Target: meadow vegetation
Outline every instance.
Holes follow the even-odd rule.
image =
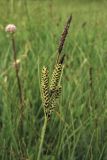
[[[51,1],[47,0],[34,0],[0,0],[0,160],[36,160],[39,151],[40,139],[44,121],[44,110],[42,104],[40,89],[41,73],[43,66],[47,67],[49,71],[49,77],[51,77],[57,54],[57,50],[61,34],[67,19],[72,14],[72,22],[69,31],[62,53],[65,54],[64,67],[61,84],[62,86],[62,92],[56,108],[47,124],[45,135],[41,152],[41,160],[107,160],[107,10],[106,12],[107,5],[106,1],[87,1],[82,0],[82,2],[66,0],[68,1],[55,0]],[[13,52],[10,38],[5,31],[5,26],[10,23],[16,24],[17,29],[15,36],[17,58],[20,62],[19,67],[19,73],[24,101],[23,122],[23,133],[19,130],[20,118],[20,107],[19,93],[13,60]]]

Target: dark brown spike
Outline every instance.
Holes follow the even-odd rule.
[[[72,14],[68,19],[63,32],[61,36],[61,37],[58,48],[58,54],[60,55],[62,51],[64,44],[65,40],[67,36],[70,25],[72,18]]]

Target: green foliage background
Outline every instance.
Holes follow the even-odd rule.
[[[60,0],[56,1],[41,0],[36,1],[32,0],[10,0],[6,1],[2,0],[0,2],[0,160],[17,160],[21,159],[28,160],[36,160],[40,140],[40,136],[44,118],[43,109],[41,105],[40,90],[40,74],[41,70],[44,65],[48,67],[50,75],[51,75],[57,52],[57,48],[61,34],[68,16],[72,13],[73,18],[68,37],[63,51],[66,55],[64,72],[62,77],[63,91],[59,102],[56,111],[60,113],[59,117],[54,111],[52,118],[49,122],[47,127],[45,139],[42,152],[41,160],[106,160],[107,154],[107,75],[107,10],[106,12],[107,5],[106,1],[97,0],[95,1],[88,1],[83,0],[79,1],[64,1]],[[20,135],[18,128],[20,116],[19,107],[19,99],[17,83],[13,63],[13,55],[11,46],[11,42],[4,30],[5,26],[9,23],[14,23],[17,27],[17,31],[15,35],[17,51],[17,57],[20,61],[20,77],[25,100],[24,119],[24,131],[23,135]],[[92,87],[90,84],[90,80],[92,80]],[[90,72],[91,69],[92,75]]]

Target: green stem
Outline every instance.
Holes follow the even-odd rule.
[[[44,124],[41,132],[41,135],[39,149],[37,159],[38,160],[40,160],[41,153],[43,145],[45,135],[47,123],[47,117],[45,116]]]

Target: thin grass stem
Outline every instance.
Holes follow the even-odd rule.
[[[45,136],[47,124],[47,118],[45,114],[44,124],[41,132],[40,142],[39,149],[38,153],[37,160],[40,160],[42,150],[43,146],[43,144]]]

